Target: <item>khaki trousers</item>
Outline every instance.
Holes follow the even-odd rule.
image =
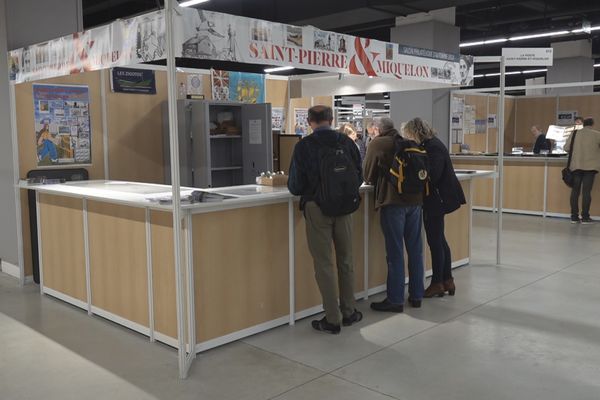
[[[351,215],[336,217],[330,217],[323,215],[316,202],[307,202],[304,209],[308,245],[314,262],[315,277],[322,297],[327,321],[337,325],[341,324],[342,318],[351,316],[355,312],[356,304],[354,296],[354,270],[352,250],[352,219]],[[332,241],[335,251],[335,263],[332,248]],[[337,265],[337,277],[334,269]],[[339,306],[338,303],[338,292],[339,294]]]

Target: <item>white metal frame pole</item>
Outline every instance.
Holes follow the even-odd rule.
[[[186,334],[185,311],[184,303],[186,299],[183,281],[181,262],[182,223],[181,214],[179,154],[177,108],[177,85],[174,34],[174,0],[165,0],[166,41],[167,47],[167,56],[166,60],[167,70],[168,103],[169,119],[171,171],[173,226],[174,260],[176,279],[177,328],[178,334],[178,355],[179,375],[180,379],[185,379],[187,375],[186,360],[187,346],[185,338]]]
[[[498,132],[498,179],[497,202],[497,252],[496,261],[497,265],[501,265],[502,255],[502,242],[503,220],[503,205],[504,183],[503,179],[504,171],[504,140],[505,120],[504,116],[505,112],[505,56],[500,56],[500,92],[498,112],[499,127]]]

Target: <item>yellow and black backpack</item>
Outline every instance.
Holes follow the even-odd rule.
[[[425,196],[429,195],[429,185],[430,181],[429,164],[429,160],[425,148],[412,140],[407,140],[398,135],[394,138],[395,150],[394,158],[388,176],[389,180],[396,189],[399,194],[417,194],[421,193]]]

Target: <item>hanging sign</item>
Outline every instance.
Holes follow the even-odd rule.
[[[155,71],[151,70],[124,68],[117,67],[112,69],[111,74],[111,91],[118,93],[145,94],[156,94],[156,84]]]
[[[505,58],[505,66],[553,66],[553,48],[502,48],[502,54]]]
[[[452,85],[471,85],[473,78],[473,57],[411,47],[322,30],[309,26],[301,27],[190,8],[179,8],[176,17],[174,33],[177,57],[225,61],[266,65],[290,66],[310,70],[395,79],[406,79]],[[9,52],[9,71],[12,80],[17,83],[77,73],[158,60],[166,57],[164,11],[158,11],[125,20],[118,20],[108,25]]]

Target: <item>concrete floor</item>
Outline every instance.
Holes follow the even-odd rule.
[[[345,400],[422,399],[468,400],[525,399],[600,400],[600,225],[591,226],[571,225],[565,220],[518,216],[506,216],[504,266],[495,267],[495,244],[494,215],[476,212],[472,265],[455,271],[457,296],[427,300],[422,309],[410,309],[402,315],[377,314],[370,311],[366,302],[359,305],[365,314],[363,322],[334,336],[312,332],[309,319],[301,321],[294,327],[282,327],[199,355],[187,381],[178,381],[176,353],[168,347],[150,343],[141,336],[48,297],[40,297],[36,286],[19,289],[14,280],[0,274],[0,400],[37,399],[243,399],[341,399]]]

